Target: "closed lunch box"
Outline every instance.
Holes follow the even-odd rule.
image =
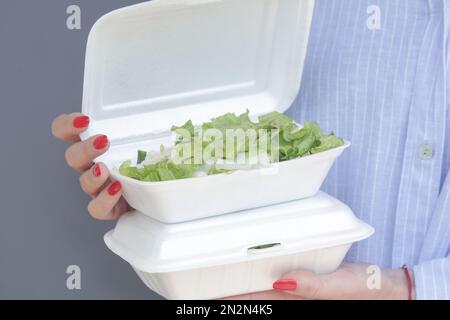
[[[313,197],[240,212],[175,224],[165,224],[138,212],[128,213],[121,217],[115,228],[107,233],[104,238],[107,245],[111,250],[129,263],[144,283],[152,290],[169,299],[212,299],[272,289],[272,283],[286,272],[298,269],[303,269],[321,273],[330,273],[338,268],[352,244],[368,237],[374,232],[373,228],[355,217],[349,207],[328,195],[321,192]]]

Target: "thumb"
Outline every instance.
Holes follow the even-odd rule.
[[[286,273],[279,279],[273,283],[273,289],[283,292],[291,294],[300,296],[304,298],[311,299],[324,299],[329,298],[326,296],[325,283],[326,283],[325,279],[326,275],[322,275],[316,274],[312,272],[304,270],[297,270]]]

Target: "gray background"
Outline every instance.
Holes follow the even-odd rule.
[[[141,283],[128,264],[107,249],[101,237],[115,224],[95,221],[89,216],[86,210],[88,199],[79,188],[78,175],[67,167],[64,161],[65,144],[52,139],[50,132],[51,120],[58,114],[79,111],[81,107],[82,87],[85,48],[88,32],[95,21],[105,13],[114,9],[143,1],[123,0],[1,0],[0,5],[0,106],[2,112],[0,118],[1,174],[0,211],[0,299],[94,299],[99,298],[126,299],[130,298],[145,299],[159,298]],[[68,30],[66,26],[66,8],[73,3],[81,7],[82,30]],[[66,285],[66,267],[73,264],[81,267],[81,290],[67,290]]]

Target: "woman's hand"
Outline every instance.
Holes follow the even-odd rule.
[[[274,290],[264,292],[248,294],[226,298],[233,300],[239,299],[260,300],[307,300],[311,299],[330,300],[344,299],[349,300],[353,299],[364,300],[376,299],[397,300],[408,299],[408,290],[407,281],[403,270],[399,269],[395,270],[386,269],[382,269],[379,275],[380,284],[379,288],[369,288],[368,283],[369,277],[376,276],[368,273],[369,265],[357,264],[343,264],[338,270],[332,273],[319,275],[312,272],[299,270],[286,273],[282,278],[276,281],[273,285]]]
[[[107,151],[109,147],[109,143],[108,138],[104,135],[98,135],[91,137],[85,141],[80,141],[79,134],[86,130],[89,124],[89,117],[79,113],[74,113],[69,115],[65,114],[58,116],[53,122],[51,127],[53,135],[57,138],[71,144],[67,149],[65,155],[68,165],[75,170],[81,173],[80,180],[80,184],[83,191],[92,197],[92,201],[88,204],[88,210],[92,217],[101,220],[109,220],[116,219],[123,213],[130,209],[127,203],[121,196],[122,194],[120,182],[111,182],[109,178],[110,174],[106,166],[100,162],[94,165],[93,160]]]

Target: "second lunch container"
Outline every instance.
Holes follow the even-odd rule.
[[[356,218],[347,206],[322,192],[313,197],[260,208],[177,224],[164,224],[138,212],[128,213],[121,217],[114,229],[105,235],[105,242],[110,249],[129,263],[147,286],[168,299],[212,299],[273,289],[271,284],[286,272],[299,269],[309,270],[318,273],[328,273],[337,269],[353,243],[369,237],[373,232],[373,228]]]
[[[82,139],[97,134],[107,134],[111,144],[107,153],[97,159],[107,164],[113,178],[121,182],[125,199],[136,210],[165,223],[177,223],[312,196],[317,193],[334,161],[350,144],[318,154],[274,164],[262,170],[242,170],[227,174],[180,180],[157,182],[142,182],[121,175],[117,169],[124,160],[136,161],[137,150],[158,150],[161,144],[170,146],[174,143],[170,131],[171,125],[180,125],[191,119],[196,125],[228,112],[242,113],[249,109],[252,117],[275,111],[284,112],[290,107],[299,91],[314,5],[313,0],[155,0],[114,11],[102,17],[91,30],[87,45],[83,103],[82,112],[90,116],[91,122]]]

